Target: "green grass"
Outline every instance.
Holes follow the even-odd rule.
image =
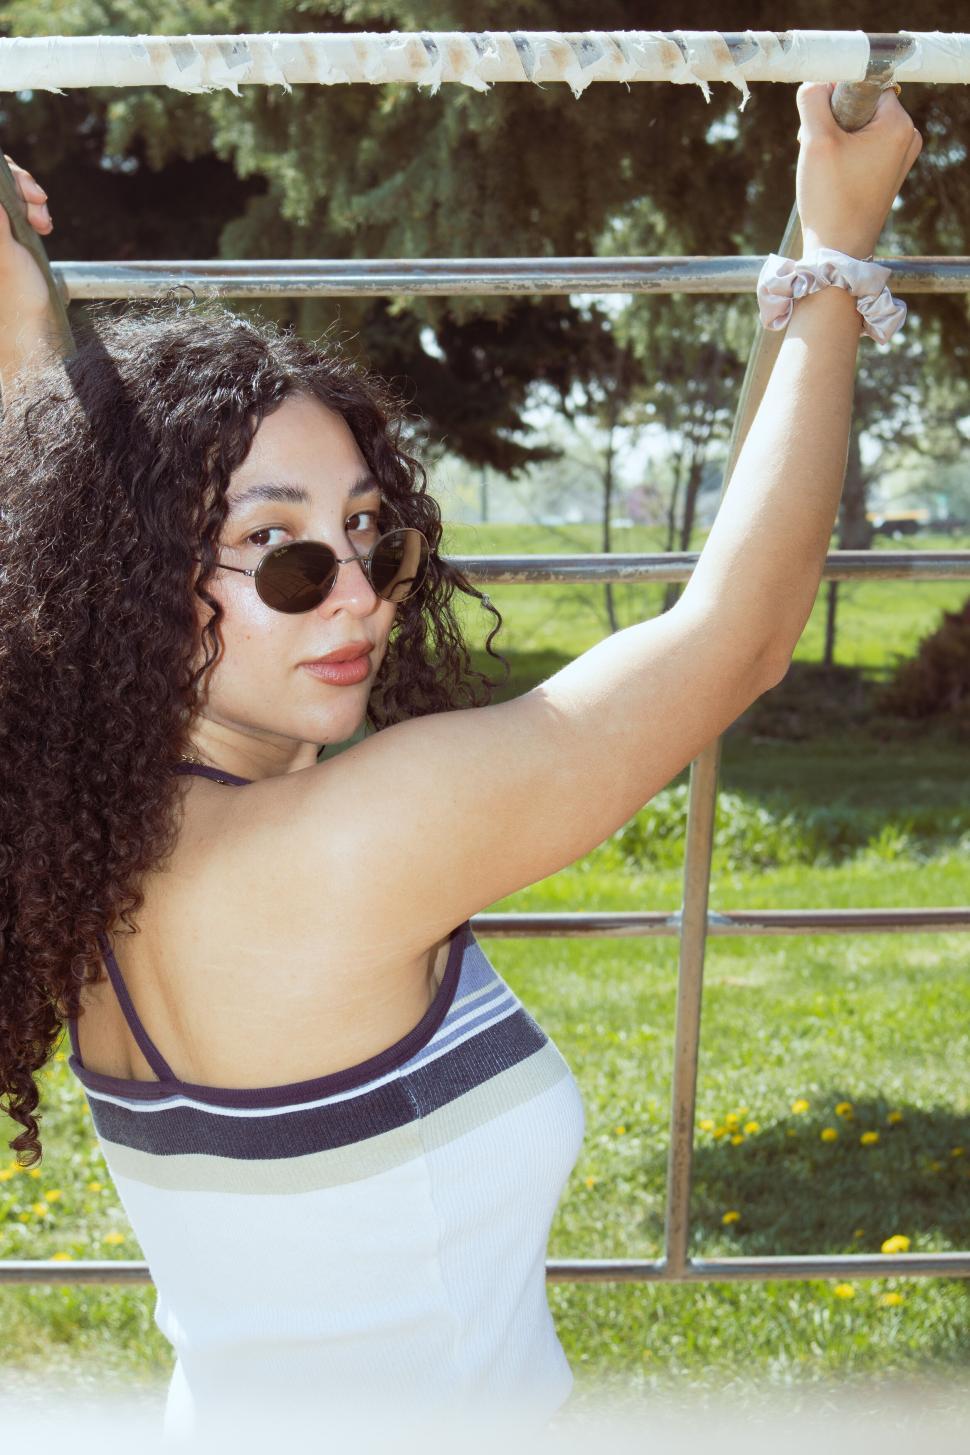
[[[760,1128],[738,1145],[698,1130],[691,1251],[698,1256],[875,1251],[893,1233],[910,1237],[912,1251],[960,1249],[970,1242],[970,1032],[966,1016],[965,935],[924,935],[712,940],[707,955],[697,1119],[721,1127],[730,1115]],[[606,1387],[632,1396],[688,1376],[693,1399],[702,1385],[715,1399],[728,1388],[838,1377],[944,1375],[970,1388],[965,1371],[970,1335],[967,1287],[956,1280],[852,1280],[854,1298],[838,1298],[832,1282],[689,1286],[553,1284],[549,1299],[581,1392]],[[662,1241],[677,955],[674,941],[492,941],[486,951],[555,1040],[577,1075],[587,1111],[586,1142],[552,1227],[551,1257],[659,1257]],[[863,855],[836,870],[715,875],[713,908],[967,903],[965,862],[945,854],[919,867]],[[597,868],[598,851],[586,862],[503,902],[501,908],[676,908],[681,900],[679,875],[618,878]],[[857,1138],[866,1130],[878,1130],[879,1143],[863,1147]],[[897,1290],[905,1302],[890,1309],[879,1299]],[[854,1106],[852,1122],[834,1112],[845,1100]],[[832,1145],[819,1138],[826,1125],[840,1130]],[[797,1097],[809,1101],[806,1113],[791,1111]],[[728,1226],[721,1217],[733,1209],[742,1217]],[[889,1111],[902,1111],[902,1122],[888,1125]]]
[[[859,581],[840,583],[836,661],[882,673],[900,656],[911,655],[919,640],[937,625],[942,613],[963,603],[970,594],[968,582]],[[543,584],[540,588],[518,585],[490,585],[485,589],[508,622],[493,645],[519,654],[550,651],[572,656],[594,644],[607,632],[603,586]],[[489,524],[482,526],[447,525],[442,550],[450,555],[523,554],[565,554],[600,550],[599,528],[593,525],[555,527]],[[663,586],[615,584],[614,595],[621,626],[656,614],[661,606]],[[820,661],[823,653],[826,591],[823,586],[794,655],[795,661]],[[893,541],[878,537],[876,550],[964,550],[970,548],[970,537],[926,535]],[[613,528],[613,549],[615,553],[662,550],[664,537],[657,527]],[[491,620],[476,603],[461,609],[473,642],[480,640],[478,620],[488,624]],[[693,549],[701,550],[706,534],[698,531]]]
[[[713,939],[707,952],[691,1248],[700,1255],[874,1251],[892,1234],[905,1234],[913,1251],[956,1249],[970,1245],[970,1062],[965,933]],[[701,1403],[767,1386],[789,1390],[841,1378],[936,1381],[970,1392],[970,1290],[964,1280],[852,1280],[854,1297],[839,1298],[831,1281],[704,1285],[552,1284],[548,1292],[556,1326],[577,1377],[576,1403],[601,1390],[632,1399],[674,1386]],[[552,1225],[549,1257],[656,1257],[661,1254],[677,956],[675,940],[501,940],[482,937],[487,954],[566,1056],[579,1083],[586,1111],[586,1138]],[[755,871],[714,866],[712,909],[967,904],[966,848],[943,832],[950,811],[967,814],[966,749],[937,737],[924,743],[876,743],[857,733],[798,743],[759,740],[737,729],[725,738],[721,786],[767,807],[863,814],[889,826],[918,812],[937,839],[915,847],[885,835],[836,865],[798,864]],[[45,1157],[38,1176],[10,1169],[11,1158],[0,1154],[0,1258],[141,1258],[97,1147],[83,1096],[61,1059],[41,1073]],[[153,1288],[7,1287],[0,1290],[0,1371],[157,1392],[168,1381],[173,1355],[153,1322]],[[514,649],[514,691],[524,690],[603,635],[592,588],[493,589],[508,622],[498,645]],[[675,867],[637,871],[610,841],[573,866],[491,907],[495,909],[678,909],[682,882]],[[894,649],[932,628],[941,606],[961,603],[970,587],[874,583],[851,588],[841,620],[842,657],[884,670]],[[450,531],[452,554],[565,549],[551,532]],[[759,1126],[737,1146],[698,1125],[733,1116]],[[624,621],[643,605],[658,588],[623,588]],[[595,549],[595,531],[573,528],[574,549]],[[652,548],[644,538],[630,544],[618,533],[617,550]],[[0,1117],[0,1150],[16,1129]],[[859,1144],[864,1130],[880,1132],[875,1146]],[[851,1122],[834,1111],[845,1100],[854,1108]],[[840,1132],[832,1144],[820,1140],[826,1125]],[[810,626],[798,654],[814,651]]]

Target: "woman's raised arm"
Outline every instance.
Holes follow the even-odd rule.
[[[851,293],[832,285],[797,302],[765,392],[697,565],[680,599],[685,609],[698,609],[717,618],[712,627],[734,642],[760,646],[787,667],[815,600],[841,494],[852,408],[852,388],[861,321]],[[830,83],[811,83],[799,87],[800,143],[796,188],[806,257],[824,246],[863,260],[873,253],[891,204],[921,149],[921,136],[892,90],[883,92],[872,120],[858,133],[843,133],[832,115]]]
[[[349,955],[365,922],[374,945],[393,944],[400,955],[419,954],[470,915],[574,862],[608,837],[785,673],[818,589],[841,492],[860,324],[855,298],[833,285],[797,302],[773,374],[692,579],[671,611],[620,630],[587,650],[545,682],[510,702],[416,718],[377,732],[325,764],[250,786],[224,810],[241,818],[218,869],[252,894],[253,911],[291,937],[298,925],[311,945],[324,937],[338,959],[345,928]],[[830,85],[800,87],[801,147],[797,182],[807,254],[820,245],[864,256],[873,249],[900,183],[920,150],[920,138],[893,93],[883,95],[873,120],[857,134],[842,134],[830,114]]]
[[[0,206],[0,392],[7,399],[15,376],[34,362],[46,362],[56,338],[56,326],[51,319],[50,298],[46,282],[36,263],[27,250],[14,239],[6,211]],[[52,232],[53,224],[46,204],[47,195],[30,173],[6,156],[29,222],[42,237]]]

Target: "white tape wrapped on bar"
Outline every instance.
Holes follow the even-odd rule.
[[[0,91],[49,90],[89,87],[164,86],[188,93],[228,89],[239,95],[239,85],[272,85],[410,82],[436,91],[442,83],[459,83],[483,92],[496,82],[567,83],[578,97],[592,81],[696,83],[708,96],[710,81],[730,82],[747,98],[749,81],[799,82],[806,79],[849,81],[864,79],[870,56],[869,38],[863,31],[705,32],[679,30],[671,32],[636,31],[540,32],[411,32],[328,34],[37,37],[0,39]],[[916,35],[921,60],[905,62],[906,80],[970,79],[967,36]]]

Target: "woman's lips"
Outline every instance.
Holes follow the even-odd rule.
[[[327,662],[302,663],[301,667],[319,680],[334,685],[353,685],[364,681],[369,674],[371,669],[369,654],[365,652],[355,658],[340,662],[333,661]]]

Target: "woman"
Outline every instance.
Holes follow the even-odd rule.
[[[84,1086],[109,1168],[157,1286],[156,1321],[177,1352],[165,1428],[195,1432],[233,1406],[467,1409],[489,1403],[547,1417],[564,1402],[573,1381],[545,1300],[544,1256],[549,1224],[583,1138],[583,1109],[570,1068],[476,945],[469,916],[586,855],[636,812],[785,672],[816,595],[841,490],[862,302],[832,285],[798,302],[762,405],[693,576],[672,611],[619,631],[513,702],[478,706],[450,599],[454,589],[480,595],[437,555],[441,521],[416,462],[401,450],[379,386],[337,355],[211,309],[146,310],[103,322],[67,369],[45,364],[45,292],[35,266],[4,229],[0,243],[0,374],[8,413],[0,433],[2,726],[0,1083],[22,1132],[10,1145],[38,1160],[35,1077],[69,1019],[72,1069]],[[801,143],[797,182],[808,269],[820,247],[866,259],[922,140],[891,93],[860,134],[840,133],[825,84],[800,87]],[[325,763],[320,746],[349,739],[367,718],[379,730]],[[17,174],[32,223],[45,231],[36,183]]]

